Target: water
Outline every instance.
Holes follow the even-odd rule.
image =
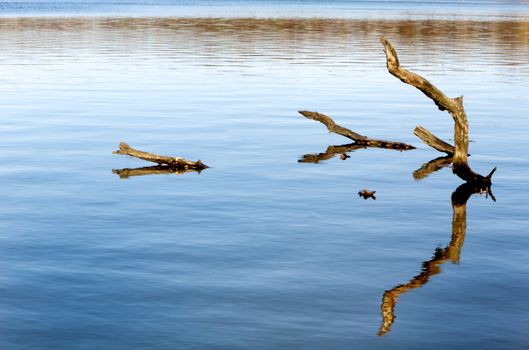
[[[100,5],[71,2],[84,16],[34,16],[41,6],[55,7],[51,2],[25,4],[8,2],[21,8],[0,19],[1,64],[0,87],[0,178],[3,184],[0,247],[0,347],[7,349],[425,349],[520,349],[529,346],[528,317],[528,162],[523,150],[528,149],[529,25],[520,12],[509,12],[501,19],[472,14],[438,19],[408,17],[290,18],[298,3],[284,4],[283,18],[216,18],[112,15],[99,17]],[[421,143],[411,132],[419,123],[446,140],[452,138],[453,121],[422,94],[388,74],[378,37],[384,33],[396,47],[403,65],[427,77],[451,96],[463,94],[470,121],[470,165],[484,175],[497,165],[493,188],[496,201],[474,194],[463,207],[452,208],[450,197],[461,182],[447,167],[417,182],[411,173],[440,154]],[[377,149],[356,150],[343,162],[337,157],[314,164],[297,162],[304,155],[324,152],[328,146],[349,143],[344,137],[327,133],[324,127],[297,114],[297,109],[320,110],[354,131],[370,136],[415,144],[419,149],[405,152]],[[123,180],[111,170],[147,166],[140,160],[111,154],[121,140],[145,151],[202,160],[212,167],[199,174],[135,176]],[[383,293],[411,281],[418,287],[399,295],[394,310],[395,320],[381,337]],[[441,270],[426,272],[427,281],[415,280],[428,260]],[[357,192],[364,188],[376,190],[377,201],[359,199]],[[432,259],[437,248],[449,247],[454,256],[448,259]],[[243,14],[254,5],[233,3]],[[255,4],[276,12],[276,3]],[[198,11],[204,7],[190,3],[186,11]],[[434,12],[443,12],[444,4],[434,3]],[[462,235],[453,225],[467,223]],[[527,3],[510,2],[507,7],[524,7]],[[478,3],[480,9],[489,10],[488,3]],[[184,6],[172,6],[175,14]]]
[[[0,1],[0,16],[40,16],[109,16],[140,17],[151,16],[235,18],[248,17],[273,18],[284,17],[291,18],[295,17],[304,18],[326,17],[351,19],[380,18],[388,19],[417,18],[470,18],[525,20],[529,17],[529,2],[525,0],[468,0],[464,1],[446,0],[374,0],[252,0],[125,0],[14,0],[9,1]]]

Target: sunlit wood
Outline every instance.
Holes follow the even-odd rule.
[[[415,147],[406,143],[382,140],[372,139],[354,132],[349,129],[335,123],[332,118],[320,112],[304,111],[299,111],[299,113],[305,117],[319,122],[326,126],[329,131],[353,140],[358,145],[370,147],[385,148],[400,150],[406,150],[415,149]]]
[[[402,67],[399,61],[396,50],[392,45],[384,36],[379,39],[383,45],[386,56],[387,70],[394,76],[403,82],[417,88],[433,101],[438,108],[442,111],[448,111],[454,121],[454,137],[455,147],[453,155],[453,164],[452,169],[455,174],[465,181],[470,182],[480,187],[484,190],[490,188],[492,175],[494,170],[487,176],[483,176],[474,172],[468,164],[468,119],[463,104],[463,96],[451,98],[446,95],[439,89],[429,81],[421,76]]]
[[[113,154],[127,155],[147,161],[156,163],[160,165],[165,165],[171,168],[177,169],[188,170],[202,170],[208,168],[208,166],[204,164],[199,160],[195,162],[179,157],[172,157],[159,155],[138,150],[131,147],[127,144],[123,142],[120,142],[118,150],[113,152]]]

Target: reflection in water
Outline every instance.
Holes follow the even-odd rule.
[[[448,166],[452,163],[452,156],[443,156],[432,160],[424,164],[418,169],[413,172],[413,176],[415,180],[421,180],[425,178],[430,175],[430,174]]]
[[[301,157],[297,162],[304,163],[318,163],[321,161],[327,160],[332,158],[339,154],[342,155],[359,149],[363,149],[369,147],[365,145],[360,145],[356,143],[349,143],[351,144],[339,145],[333,145],[329,146],[325,152],[316,154],[306,154]]]
[[[487,62],[510,66],[525,63],[529,50],[529,22],[523,21],[417,20],[403,20],[397,21],[374,19],[349,20],[345,19],[321,19],[195,18],[0,18],[0,37],[9,56],[13,50],[29,50],[38,55],[47,57],[56,55],[60,58],[69,49],[78,50],[77,54],[96,53],[104,56],[127,53],[127,58],[132,55],[149,56],[149,52],[156,51],[157,59],[182,60],[176,53],[193,53],[193,62],[198,65],[211,64],[210,59],[221,56],[227,63],[229,58],[241,56],[248,62],[289,57],[295,62],[304,62],[313,58],[332,60],[336,57],[342,57],[345,50],[351,49],[351,60],[380,58],[378,39],[381,34],[394,38],[398,46],[416,48],[408,55],[410,64],[415,64],[414,55],[422,55],[421,62],[433,57],[441,46],[447,62],[453,60],[461,64],[468,62],[476,65],[475,57],[469,53],[476,52],[487,56]],[[361,42],[373,43],[373,47],[360,49]],[[350,48],[344,48],[344,42],[351,42]],[[462,48],[466,53],[465,57],[460,54]],[[359,53],[359,57],[355,57],[355,50]],[[26,60],[31,57],[20,57]]]
[[[344,160],[350,157],[346,153],[361,149],[370,148],[380,148],[392,150],[396,150],[400,152],[404,151],[408,151],[411,149],[398,149],[382,147],[372,146],[363,144],[353,143],[342,145],[329,145],[325,152],[314,154],[306,154],[300,157],[297,162],[304,163],[318,163],[321,161],[327,160],[339,155],[340,159]]]
[[[433,276],[441,272],[440,265],[448,261],[458,265],[460,260],[461,250],[464,242],[466,231],[466,204],[471,195],[475,193],[481,193],[481,191],[468,183],[465,183],[457,188],[452,194],[451,199],[453,211],[452,228],[452,235],[451,240],[448,246],[444,248],[436,248],[433,257],[429,260],[422,263],[422,272],[413,278],[408,283],[398,285],[390,290],[385,291],[383,295],[381,307],[382,317],[382,323],[377,335],[382,336],[391,331],[391,327],[395,319],[394,311],[397,300],[400,295],[414,289],[419,288],[426,284],[431,276]],[[496,200],[489,189],[487,195],[490,195],[493,200]]]
[[[181,169],[173,167],[167,166],[151,166],[147,167],[133,168],[113,169],[112,172],[118,175],[122,179],[126,179],[130,177],[137,176],[153,175],[168,174],[182,175],[186,173],[192,172],[196,172],[200,175],[201,170],[193,169]]]

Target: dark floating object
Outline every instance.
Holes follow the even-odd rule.
[[[451,157],[453,156],[455,150],[454,146],[451,145],[440,139],[423,127],[419,125],[414,130],[414,134],[423,140],[424,143],[433,148],[437,150],[446,154]]]
[[[366,189],[364,189],[358,192],[358,194],[359,196],[364,198],[366,201],[368,198],[372,198],[374,200],[376,200],[376,196],[375,195],[376,191],[370,191]]]
[[[179,157],[172,157],[159,155],[138,150],[131,147],[127,143],[121,142],[118,150],[112,153],[130,156],[158,164],[158,166],[145,167],[133,169],[126,168],[124,169],[114,169],[113,173],[117,174],[122,178],[127,178],[131,176],[174,173],[178,175],[188,172],[200,172],[209,167],[199,160],[195,162]]]
[[[361,135],[335,123],[332,118],[322,113],[309,111],[299,111],[300,114],[309,119],[318,121],[326,126],[329,131],[343,136],[355,141],[355,145],[370,147],[385,148],[399,150],[406,150],[415,149],[415,147],[405,143],[381,140],[371,139],[366,136]]]
[[[341,153],[340,155],[340,159],[343,160],[347,160],[345,159],[350,158],[350,156],[345,153]]]

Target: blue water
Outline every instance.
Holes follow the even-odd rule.
[[[75,3],[82,16],[73,17],[48,2],[27,5],[0,19],[0,122],[0,177],[2,185],[0,215],[0,349],[21,349],[521,349],[529,347],[527,291],[529,287],[528,174],[529,121],[529,24],[513,12],[501,19],[463,15],[457,19],[357,18],[246,18],[149,17],[106,14],[97,4]],[[411,132],[419,123],[451,143],[453,121],[422,94],[388,74],[379,38],[383,33],[396,45],[402,65],[424,75],[451,96],[464,95],[470,123],[470,165],[484,175],[497,165],[493,188],[497,202],[475,193],[466,204],[466,230],[457,265],[448,261],[420,287],[399,295],[394,311],[396,318],[385,336],[378,335],[382,322],[381,303],[384,292],[413,279],[437,249],[450,245],[454,210],[449,199],[461,182],[447,167],[419,181],[411,173],[441,154],[421,143]],[[411,143],[419,149],[405,152],[379,149],[357,149],[344,162],[337,157],[314,164],[297,162],[303,155],[324,152],[328,146],[349,143],[344,137],[328,133],[322,125],[299,116],[298,109],[320,110],[353,130],[368,136]],[[122,180],[112,169],[146,167],[144,161],[112,154],[121,140],[146,151],[201,160],[212,167],[199,173],[134,176]],[[191,2],[186,9],[174,5],[169,13],[202,11],[203,6]],[[358,190],[376,190],[377,200],[358,198]],[[254,5],[231,2],[244,14]],[[277,3],[257,4],[274,14]],[[329,6],[358,4],[332,2],[321,5],[323,14]],[[293,13],[297,5],[291,2],[284,7]],[[133,11],[125,4],[117,12]],[[438,2],[433,12],[444,12]]]
[[[421,18],[462,18],[503,19],[507,18],[527,21],[529,17],[529,3],[525,0],[470,0],[465,1],[443,0],[433,0],[429,1],[415,0],[404,1],[400,0],[328,0],[324,1],[314,0],[136,0],[132,1],[108,0],[15,0],[13,1],[0,1],[0,16],[124,16],[128,17],[159,16],[186,17],[247,17],[276,18],[280,17],[295,18],[319,17],[338,18],[393,18],[398,19]]]

